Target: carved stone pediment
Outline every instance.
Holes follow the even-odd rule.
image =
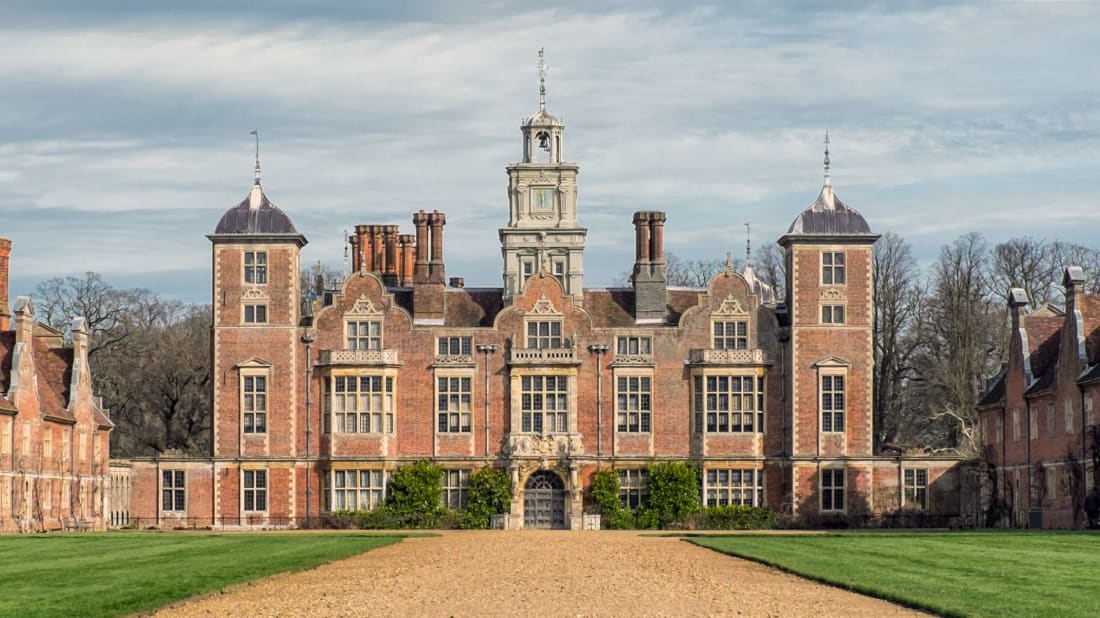
[[[722,302],[718,309],[714,311],[712,315],[719,316],[747,316],[748,312],[732,294],[729,294]]]
[[[513,456],[534,457],[562,457],[584,455],[584,448],[580,436],[576,434],[558,434],[552,435],[526,434],[516,435],[512,434],[510,437],[507,449],[508,454]]]
[[[382,311],[374,306],[373,302],[364,294],[360,296],[350,310],[345,315],[362,316],[369,316],[373,317],[382,315]]]
[[[840,301],[844,300],[844,295],[840,288],[832,287],[827,287],[822,290],[820,297],[822,300],[835,301]]]
[[[529,314],[538,315],[545,315],[560,316],[563,314],[554,307],[550,300],[543,294],[536,302]]]
[[[264,288],[256,287],[250,287],[245,289],[242,295],[242,300],[247,301],[261,301],[268,300],[269,296]]]

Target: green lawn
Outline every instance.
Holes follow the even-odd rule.
[[[992,532],[953,533],[845,533],[814,536],[757,535],[692,538],[696,544],[777,567],[822,582],[950,616],[1100,616],[1100,535],[1084,532]]]
[[[285,571],[302,570],[396,542],[399,538],[348,533],[284,534],[103,533],[99,534],[13,536],[0,537],[0,616],[116,616],[146,611],[186,598]]]

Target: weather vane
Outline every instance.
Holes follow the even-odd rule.
[[[751,232],[750,223],[746,222],[745,224],[746,232],[746,268],[750,265],[751,259]]]
[[[831,184],[830,173],[829,144],[830,144],[829,133],[826,129],[824,142],[825,146],[824,155],[824,162],[825,182],[826,186]]]
[[[540,48],[538,54],[539,62],[537,67],[539,76],[540,88],[540,109],[545,110],[546,104],[545,98],[546,92],[545,81],[549,66],[544,61],[544,48]]]
[[[259,154],[260,140],[258,129],[255,129],[249,133],[255,136],[256,140],[255,157],[255,184],[260,185],[261,170]]]

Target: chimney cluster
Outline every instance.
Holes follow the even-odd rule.
[[[0,238],[0,331],[8,330],[10,326],[9,291],[9,275],[10,269],[9,262],[12,244],[10,240],[5,238]]]
[[[414,321],[422,323],[442,323],[444,316],[444,292],[446,280],[443,253],[443,228],[446,222],[445,214],[438,211],[428,212],[421,210],[414,213],[412,219],[416,230],[415,251],[415,260],[412,271],[413,291],[413,307]]]
[[[409,234],[399,234],[399,227],[395,225],[356,225],[355,234],[348,237],[352,247],[352,268],[357,271],[372,272],[381,275],[384,283],[390,286],[410,286],[413,280],[413,260],[415,249],[414,236]]]
[[[667,313],[666,301],[667,277],[663,248],[663,233],[666,216],[665,212],[653,211],[640,211],[633,214],[636,237],[636,257],[631,279],[635,290],[635,321],[646,321],[663,320]]]

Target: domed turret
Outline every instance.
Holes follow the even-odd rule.
[[[835,194],[831,182],[828,143],[828,135],[826,135],[826,143],[824,163],[825,173],[824,184],[816,200],[793,221],[787,232],[788,235],[819,235],[826,236],[867,235],[872,234],[869,224],[859,212],[842,202]]]

